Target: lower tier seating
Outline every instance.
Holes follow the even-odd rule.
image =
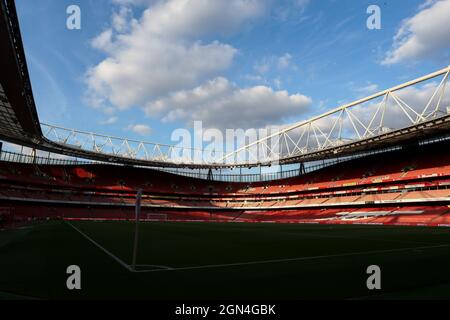
[[[250,183],[233,183],[195,179],[149,169],[107,165],[61,166],[0,162],[0,225],[16,225],[30,221],[50,219],[130,219],[134,217],[135,200],[137,189],[143,189],[142,208],[142,220],[178,220],[254,222],[352,223],[449,225],[450,185],[450,143],[444,145],[426,146],[419,152],[409,149],[352,160],[292,178],[268,182]]]
[[[295,223],[344,224],[367,224],[400,225],[450,226],[450,206],[415,206],[413,207],[389,207],[322,209],[292,210],[262,211],[250,211],[246,210],[238,211],[222,211],[216,212],[197,210],[189,210],[185,211],[177,210],[151,210],[143,207],[141,214],[141,221],[197,221],[220,222],[272,222]],[[17,204],[12,207],[0,207],[0,214],[3,224],[16,225],[22,225],[30,222],[54,219],[81,220],[134,220],[134,208],[117,208],[70,207],[38,206],[27,204]]]

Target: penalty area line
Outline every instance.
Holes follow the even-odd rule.
[[[265,264],[276,263],[291,262],[313,260],[332,258],[374,254],[383,253],[399,252],[404,251],[427,249],[450,247],[450,244],[448,245],[424,246],[382,250],[376,250],[360,252],[347,253],[331,255],[327,255],[304,257],[292,258],[280,259],[266,260],[243,262],[239,263],[219,264],[207,265],[184,267],[176,267],[167,269],[153,270],[133,270],[133,272],[142,273],[154,272],[177,271],[181,271],[201,269],[221,268],[230,267],[235,267],[252,265]]]
[[[67,221],[64,221],[75,230],[101,250],[113,259],[122,266],[129,271],[132,271],[131,267],[119,258],[110,252],[87,235],[78,228],[74,226],[74,225]]]
[[[106,249],[86,234],[78,228],[71,223],[67,221],[65,221],[65,222],[84,237],[109,256],[122,266],[127,270],[131,272],[140,272],[136,270],[135,270],[129,265]],[[148,267],[159,268],[166,271],[169,270],[173,270],[173,268],[167,266],[157,265],[135,265],[138,267]]]
[[[162,269],[167,270],[173,270],[174,268],[166,266],[160,265],[155,265],[143,264],[139,264],[135,266],[138,267],[149,267]],[[133,272],[138,272],[140,271],[130,270]],[[145,269],[144,271],[146,271]]]

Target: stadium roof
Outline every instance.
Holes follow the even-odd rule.
[[[450,132],[450,114],[442,103],[450,71],[449,67],[359,100],[339,107],[323,114],[281,129],[276,132],[228,153],[218,152],[212,157],[177,158],[173,155],[185,151],[191,154],[200,153],[212,154],[210,150],[198,150],[156,143],[140,141],[91,133],[49,125],[40,124],[34,100],[23,47],[15,5],[13,0],[0,1],[0,70],[0,139],[29,147],[66,155],[94,160],[146,166],[203,168],[214,167],[244,167],[276,163],[287,164],[350,155],[354,153],[413,141]],[[444,76],[430,98],[422,105],[414,105],[401,95],[401,90],[440,76]],[[389,125],[388,117],[405,117],[395,125]],[[398,108],[396,115],[388,114],[394,108]]]
[[[23,48],[18,23],[17,16],[13,1],[1,1],[0,33],[0,50],[1,54],[0,65],[0,138],[16,143],[32,145],[39,142],[36,138],[42,136],[38,118],[34,102]]]

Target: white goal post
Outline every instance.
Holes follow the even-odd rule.
[[[155,213],[147,213],[145,218],[140,216],[142,215],[141,208],[141,203],[143,191],[142,189],[138,189],[136,195],[135,218],[135,224],[134,241],[132,261],[131,266],[131,270],[136,271],[137,262],[137,257],[139,237],[139,224],[140,220],[149,221],[162,221],[167,220],[167,214]]]

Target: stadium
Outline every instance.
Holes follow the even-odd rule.
[[[295,123],[280,127],[275,132],[226,152],[214,152],[171,145],[139,141],[42,123],[36,108],[14,0],[1,0],[0,5],[0,140],[23,148],[12,150],[0,147],[0,298],[9,299],[367,299],[399,299],[450,298],[450,94],[448,86],[450,67],[445,67]],[[82,290],[67,290],[68,265],[82,269]],[[382,286],[376,290],[367,289],[368,266],[380,266]],[[429,94],[422,100],[408,100],[407,92],[426,88]],[[194,157],[198,151],[209,156]]]

